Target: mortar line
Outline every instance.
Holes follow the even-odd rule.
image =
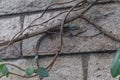
[[[24,27],[24,21],[25,15],[21,15],[20,18],[20,24],[21,28],[20,26],[20,31],[22,31]],[[18,57],[23,57],[23,41],[20,41],[20,56]],[[21,33],[21,35],[22,35],[22,34]]]
[[[27,11],[16,13],[2,14],[1,13],[0,18],[9,17],[16,16],[29,15],[41,13],[46,9],[41,9],[41,10]],[[57,12],[58,11],[70,9],[72,6],[68,6],[64,7],[61,7],[48,9],[46,12],[46,13],[53,12]],[[80,7],[80,5],[78,6],[75,8]]]
[[[95,51],[89,52],[91,51],[87,52],[77,52],[63,53],[59,54],[58,56],[69,56],[76,55],[89,54],[106,54],[104,53],[110,54],[114,53],[118,50],[111,50],[107,51],[103,51],[97,52],[99,51]],[[23,56],[22,58],[18,57],[12,58],[2,58],[2,59],[7,61],[8,60],[12,60],[25,59],[32,59],[36,56],[33,55],[29,55],[31,56]],[[54,54],[47,54],[43,55],[39,55],[39,58],[54,57],[56,55]]]
[[[88,63],[90,56],[90,54],[83,54],[81,55],[82,59],[82,64],[83,76],[83,80],[87,80],[88,78],[87,79],[88,75]]]
[[[29,15],[41,13],[46,9],[42,9],[40,10],[29,11],[19,12],[20,13],[15,12],[7,14],[2,14],[1,13],[0,18],[10,17],[17,16],[25,15]],[[61,7],[48,9],[46,12],[47,13],[57,11],[66,10],[71,8],[73,6],[67,6],[65,7]],[[108,1],[110,2],[97,3],[93,6],[100,5],[110,4],[117,3],[115,4],[120,4],[120,2],[116,1]],[[76,6],[76,8],[81,6],[79,5],[80,6]]]

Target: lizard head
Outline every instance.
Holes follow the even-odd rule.
[[[70,30],[78,30],[80,28],[79,25],[75,24],[69,24],[64,27]]]

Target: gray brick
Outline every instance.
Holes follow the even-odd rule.
[[[20,24],[19,17],[14,17],[12,18],[8,18],[0,19],[0,41],[3,42],[1,41],[11,40],[14,35],[19,31],[20,31],[20,26],[21,28]],[[19,52],[19,43],[15,43],[17,44],[14,44],[6,49],[1,51],[0,54],[1,57],[9,57],[18,56]],[[4,46],[0,46],[0,48],[2,47]]]
[[[113,33],[114,34],[119,34],[120,33],[119,29],[120,29],[119,25],[120,26],[119,22],[120,18],[119,14],[120,16],[120,7],[119,9],[120,5],[118,4],[112,4],[110,5],[104,5],[100,6],[102,5],[96,6],[95,6],[86,14],[89,15],[91,19],[104,28],[108,31]]]
[[[0,5],[0,13],[3,14],[16,13],[17,11],[17,13],[21,12],[26,11],[36,10],[40,8],[40,9],[44,7],[42,6],[45,6],[47,3],[46,4],[47,0],[2,0],[0,3],[1,7]]]
[[[114,54],[106,54],[108,53],[102,54],[103,53],[99,54],[91,54],[88,67],[88,80],[119,80],[117,78],[113,79],[110,72],[110,69]]]

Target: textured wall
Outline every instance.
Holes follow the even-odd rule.
[[[50,72],[50,77],[44,79],[47,80],[116,80],[118,79],[113,79],[110,74],[110,67],[113,57],[115,53],[111,53],[111,54],[107,53],[103,53],[95,54],[89,53],[91,54],[70,55],[68,56],[63,56],[58,58],[53,68]],[[49,4],[47,0],[0,0],[0,42],[7,40],[11,40],[11,39],[17,32],[22,30],[26,28],[29,24],[33,20],[41,15],[41,11],[40,10],[45,8]],[[103,34],[102,33],[94,37],[78,37],[81,36],[91,36],[100,33],[98,30],[91,25],[80,19],[73,22],[71,22],[80,26],[81,28],[86,30],[87,31],[82,34],[81,34],[77,37],[64,37],[64,48],[63,52],[76,52],[80,51],[81,52],[92,51],[111,50],[119,48],[120,44],[119,42],[115,41],[108,37]],[[120,4],[107,4],[105,5],[96,5],[85,14],[88,17],[99,25],[106,29],[108,31],[115,34],[120,34],[120,22],[119,24],[120,18]],[[29,51],[36,45],[36,43],[37,39],[41,36],[39,35],[14,44],[9,47],[8,48],[1,51],[0,52],[0,57],[5,58],[13,58],[19,57],[22,52],[24,56],[33,55],[34,55],[34,53]],[[49,51],[58,47],[59,45],[59,40],[58,36],[55,36],[52,41],[49,37],[44,40],[41,45],[40,50],[44,51],[48,50]],[[28,65],[32,65],[31,59],[18,59],[20,60],[9,61],[7,61],[21,66],[22,67],[27,67]],[[34,24],[38,24],[42,22],[59,13],[61,11],[50,11],[52,12],[47,12],[42,19],[37,20]],[[25,79],[18,77],[10,75],[10,77],[8,78],[4,77],[0,79],[1,80],[38,80],[37,78]],[[45,57],[40,59],[40,64],[44,66],[46,66],[52,59],[52,57]],[[48,27],[57,23],[61,21],[59,20],[64,18],[64,15],[58,16],[55,20],[48,22],[47,27]],[[31,28],[23,33],[24,34],[33,32],[43,28],[45,26],[43,25],[44,26],[39,26],[32,28]],[[61,7],[65,6],[64,7],[73,5],[79,1],[79,0],[78,1],[71,3],[67,5],[58,6],[58,5],[52,8]],[[23,73],[11,67],[9,67],[10,70],[14,72],[18,72],[19,74]],[[69,1],[67,0],[55,0],[55,2]],[[54,54],[52,53],[42,53],[39,55]],[[77,12],[70,14],[77,14]]]

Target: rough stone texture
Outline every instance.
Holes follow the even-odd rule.
[[[20,43],[15,43],[17,44],[12,45],[5,49],[1,51],[0,52],[0,58],[13,58],[21,56],[20,55]]]
[[[12,18],[8,18],[0,19],[0,42],[8,40],[11,40],[14,35],[19,31],[20,31],[20,24],[19,17],[14,17]],[[18,56],[19,51],[20,51],[19,47],[19,43],[15,43],[17,44],[14,44],[8,48],[4,50],[3,49],[0,53],[0,57],[14,57]],[[3,46],[0,46],[1,49]]]
[[[119,48],[120,44],[119,42],[115,41],[108,37],[103,35],[104,34],[99,34],[100,33],[99,30],[98,30],[89,24],[84,21],[80,20],[77,20],[72,23],[74,23],[80,25],[81,28],[86,30],[87,31],[82,34],[78,35],[78,37],[74,37],[70,38],[70,37],[64,39],[64,41],[65,45],[66,45],[64,50],[62,51],[65,52],[75,52],[82,51],[80,52],[87,51],[95,51],[106,50],[115,49]],[[119,20],[120,8],[119,10],[120,5],[118,4],[111,4],[111,6],[107,5],[102,5],[104,6],[98,5],[100,6],[95,6],[86,14],[90,19],[94,21],[99,25],[106,29],[106,30],[111,32],[117,35],[119,34]],[[59,44],[59,39],[57,38],[53,39],[51,42],[49,39],[42,41],[44,42],[40,45],[42,46],[40,50],[43,51],[50,51],[52,49],[56,49]],[[31,50],[32,47],[35,46],[37,40],[35,40],[36,37],[32,39],[30,41],[30,38],[28,43],[27,39],[23,44],[23,48],[24,47],[23,53],[27,54],[28,51]],[[41,15],[39,14],[36,15],[26,16],[25,21],[24,27],[25,27],[34,19],[39,16]],[[37,24],[57,14],[58,13],[50,13],[45,15],[46,17],[40,20],[40,19],[35,22],[34,24]],[[58,19],[60,19],[64,17],[64,15],[60,16],[60,17],[53,21],[51,21],[47,24],[44,24],[48,26],[53,25],[59,21]],[[28,30],[28,32],[30,32],[38,29],[44,26],[39,26],[34,29]],[[94,37],[86,37],[88,36],[92,36],[98,34],[100,35],[98,35]],[[31,44],[27,46],[25,45],[29,43],[31,43]],[[66,43],[71,42],[68,44]]]
[[[116,78],[114,79],[111,77],[110,70],[111,65],[114,54],[110,54],[104,53],[106,54],[92,54],[91,53],[90,58],[88,66],[88,78],[86,79],[91,80],[119,80]]]
[[[67,56],[65,57],[59,57],[55,63],[54,66],[50,72],[49,77],[44,79],[45,80],[83,80],[82,73],[82,66],[81,57],[79,56]],[[11,62],[21,67],[24,67],[25,68],[32,65],[34,63],[30,62],[33,60],[18,60],[13,62]],[[10,75],[10,77],[8,78],[4,78],[0,79],[1,80],[38,80],[38,78],[25,79],[23,78]],[[40,59],[40,65],[45,67],[45,66],[49,64],[52,59],[53,58],[44,58]],[[14,68],[10,67],[9,66],[10,70],[10,71],[14,72],[18,72],[17,73],[22,75],[24,73]]]
[[[31,38],[27,40],[24,40],[23,43],[23,54],[26,55],[31,54],[29,53],[32,48],[35,47],[37,41],[39,37],[40,36],[36,36],[36,37]],[[25,28],[35,19],[41,15],[42,14],[38,14],[36,15],[26,16],[24,22],[24,27],[22,28]],[[36,31],[43,28],[45,26],[36,26],[34,27],[29,29],[24,32],[24,34],[29,33],[35,31]],[[42,22],[47,19],[50,19],[48,18],[52,15],[48,14],[44,16],[47,16],[45,18],[39,19],[35,22],[34,21],[33,26],[35,23],[38,24]],[[27,45],[26,46],[26,44],[27,44]],[[32,54],[33,54],[33,53],[32,52]]]
[[[1,7],[0,5],[0,13],[3,14],[13,13],[25,11],[36,10],[40,8],[40,9],[44,8],[42,7],[47,5],[46,1],[47,3],[47,0],[1,0],[0,3]]]
[[[47,51],[45,50],[49,51],[53,49],[57,49],[58,46],[59,48],[60,43],[59,45],[60,40],[58,36],[60,35],[51,36],[54,38],[52,39],[49,37],[42,41],[44,42],[42,43],[41,44],[42,49],[39,50],[43,51]],[[62,18],[64,18],[64,15],[60,15],[60,16],[51,21],[50,20],[47,24],[43,24],[43,26],[35,26],[25,31],[24,34],[29,33],[36,31],[40,29],[44,29],[46,27],[51,27],[51,26],[56,24],[57,23],[61,22]],[[27,40],[24,40],[23,43],[23,53],[24,55],[28,55],[31,53],[29,53],[32,48],[35,47],[36,43],[36,42],[40,36],[36,36],[36,37],[31,38]],[[38,14],[36,15],[26,16],[24,22],[24,28],[25,28],[35,19],[41,15],[42,14]],[[55,13],[50,13],[43,15],[46,16],[41,19],[38,19],[37,21],[32,24],[32,25],[37,24],[39,24],[45,21],[50,18],[59,13],[60,12]],[[70,47],[68,48],[67,48],[63,51],[68,51],[73,48],[75,47],[74,40],[71,41],[72,38],[71,37],[65,38],[64,37],[65,42],[63,43],[67,43],[68,41],[72,43],[66,44],[65,48],[66,47]],[[78,25],[80,25],[76,22],[72,22],[75,23]],[[83,27],[82,25],[81,29]]]
[[[6,40],[10,40],[19,30],[20,32],[20,24],[19,17],[14,17],[12,18],[0,18],[0,41]]]
[[[96,6],[94,6],[93,9],[90,10],[89,13],[90,11],[89,15],[91,15],[91,18],[98,24],[107,30],[113,33],[114,34],[119,34],[120,33],[119,29],[120,29],[119,25],[120,26],[119,22],[120,18],[119,14],[120,16],[120,7],[119,9],[120,5],[118,4],[109,4],[111,5],[107,4],[109,5],[104,5],[100,6],[102,5]]]
[[[110,74],[110,68],[112,60],[114,54],[110,54],[104,53],[106,54],[91,54],[90,56],[90,60],[88,60],[88,54],[86,57],[82,56],[82,61],[80,56],[76,56],[60,57],[57,60],[53,68],[50,73],[50,77],[44,79],[47,80],[87,80],[116,80],[118,79],[113,79]],[[94,37],[89,37],[100,33],[99,31],[89,24],[82,20],[77,20],[73,22],[71,22],[80,26],[80,28],[84,29],[87,31],[75,37],[64,37],[64,47],[63,52],[76,52],[81,51],[79,52],[90,51],[95,51],[106,50],[115,49],[119,48],[120,44],[119,42],[113,40],[102,34],[100,34]],[[95,22],[99,25],[106,29],[108,31],[119,35],[120,31],[119,32],[120,26],[119,22],[120,20],[120,5],[118,4],[109,4],[107,5],[100,5],[95,6],[86,13],[85,15]],[[8,14],[13,13],[17,13],[27,11],[32,11],[39,10],[44,8],[49,4],[47,0],[1,0],[0,3],[0,15]],[[37,14],[29,15],[25,15],[25,17],[24,21],[20,22],[19,17],[1,18],[0,19],[0,41],[6,40],[10,40],[14,35],[16,32],[20,31],[21,25],[20,27],[20,23],[24,23],[23,28],[26,28],[30,23],[33,20],[41,15],[41,13]],[[40,51],[50,51],[57,48],[60,45],[58,35],[56,35],[49,38],[48,36],[43,42],[42,42],[40,47]],[[31,52],[33,47],[35,47],[36,43],[36,42],[41,35],[34,37],[27,40],[24,40],[22,46],[24,56],[25,55],[34,55],[34,52]],[[11,46],[7,49],[0,52],[0,57],[18,57],[18,55],[20,47],[19,43],[16,43],[15,46]],[[45,25],[46,26],[49,27],[54,24],[61,21],[64,17],[64,15],[62,15],[54,20],[49,22],[46,24],[32,28],[24,32],[24,34],[29,33],[30,33],[39,29],[43,29]],[[32,65],[32,60],[20,60],[11,62],[22,67],[28,67],[28,65]],[[45,14],[42,19],[40,19],[33,23],[34,24],[38,24],[60,12],[51,12],[46,14]],[[45,57],[47,58],[41,58],[40,60],[40,64],[44,66],[45,66],[53,59],[51,58]],[[0,80],[27,80],[29,79],[24,79],[20,77],[13,76],[9,75],[11,76],[8,78],[1,78]],[[23,73],[11,67],[9,67],[11,71],[16,72],[18,72],[18,74],[22,74]],[[41,55],[50,54],[54,54],[52,53],[40,53]],[[28,80],[39,80],[36,78],[32,78]],[[61,0],[57,0],[56,0],[52,2],[61,2]],[[89,61],[88,63],[88,67],[86,66],[87,64],[87,60]],[[88,71],[88,74],[84,74]],[[74,3],[70,4],[68,5],[74,5],[72,4]],[[84,68],[83,65],[87,67]],[[59,6],[54,6],[57,7],[61,7]],[[65,6],[67,5],[63,5],[61,6]],[[62,0],[62,1],[65,1],[66,0]],[[94,0],[89,0],[92,1]],[[15,49],[17,48],[18,50]],[[89,69],[84,69],[87,68]],[[87,76],[86,78],[84,77]]]
[[[25,12],[38,10],[45,9],[45,5],[47,7],[50,3],[49,4],[48,0],[0,0],[0,15],[8,14],[12,13],[16,13]],[[53,2],[64,2],[64,0],[53,0]],[[68,6],[74,4],[72,3],[65,5],[64,6]],[[58,5],[60,6],[53,6],[56,7],[63,7],[63,5],[62,6]],[[66,0],[69,1],[71,0]],[[74,3],[76,3],[75,1]]]

